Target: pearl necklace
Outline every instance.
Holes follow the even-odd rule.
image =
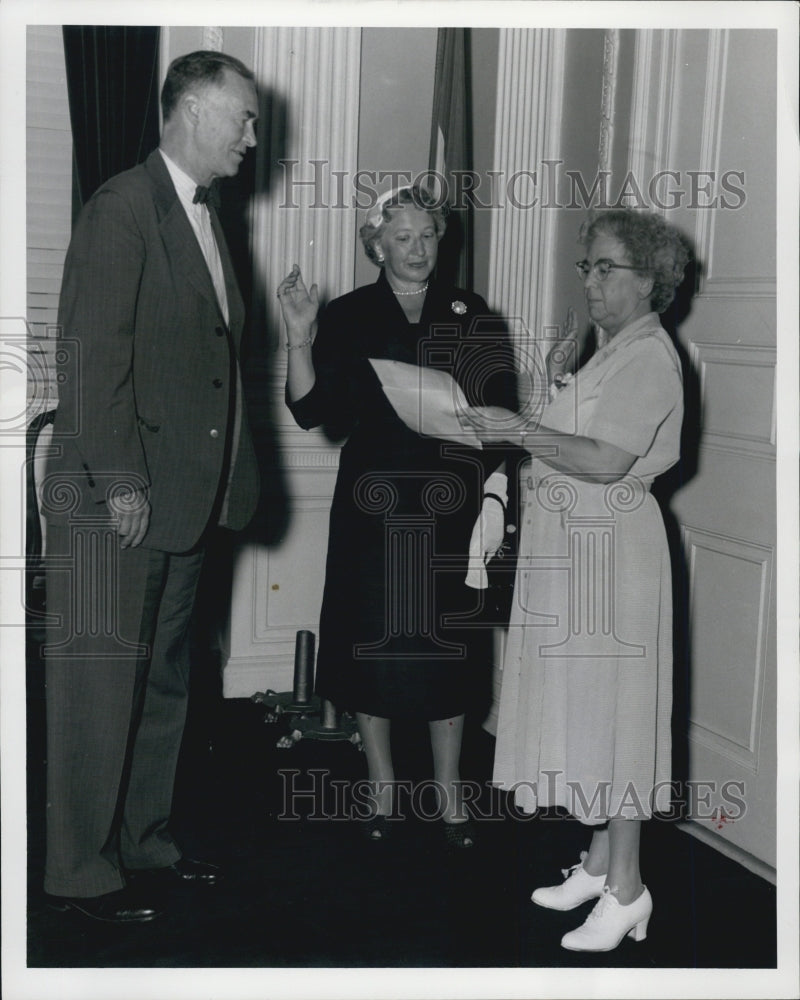
[[[413,291],[400,291],[393,289],[393,293],[397,296],[413,296],[417,295],[422,294],[427,291],[428,287],[428,281],[421,289]]]

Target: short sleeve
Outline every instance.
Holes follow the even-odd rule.
[[[681,401],[682,389],[680,373],[666,346],[654,338],[648,338],[625,350],[630,352],[626,360],[599,385],[599,395],[589,419],[582,429],[584,435],[613,445],[638,457],[644,456],[650,449],[660,426]]]

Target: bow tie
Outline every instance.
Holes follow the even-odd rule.
[[[214,208],[219,209],[220,205],[220,198],[217,185],[213,183],[208,187],[201,185],[197,186],[193,199],[193,203],[206,204],[211,204]]]

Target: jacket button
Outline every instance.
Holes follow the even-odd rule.
[[[210,432],[210,436],[213,438],[218,438],[220,432],[216,429],[212,429]]]
[[[222,379],[218,378],[214,378],[212,384],[215,388],[221,388],[223,384]]]
[[[218,337],[220,337],[224,336],[225,331],[223,330],[225,329],[220,326],[215,327],[215,332]]]

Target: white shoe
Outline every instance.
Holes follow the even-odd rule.
[[[587,855],[586,851],[580,853],[580,862],[568,869],[561,869],[565,881],[557,886],[537,888],[532,895],[532,901],[538,905],[548,908],[565,911],[572,909],[591,899],[602,896],[606,878],[606,874],[594,876],[588,874],[584,869],[583,864]]]
[[[602,895],[582,926],[564,935],[560,943],[567,950],[596,952],[609,951],[617,947],[626,934],[638,942],[646,938],[647,927],[653,908],[652,897],[645,886],[640,896],[631,903],[626,905],[620,904],[617,898],[609,888],[605,888]]]

